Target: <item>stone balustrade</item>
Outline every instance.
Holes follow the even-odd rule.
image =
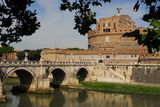
[[[81,65],[91,65],[94,63],[88,62],[65,62],[51,61],[2,61],[4,62],[0,62],[0,66],[2,67],[11,66],[46,66],[61,65],[70,65],[68,66],[73,65],[73,66],[76,65],[74,66]]]

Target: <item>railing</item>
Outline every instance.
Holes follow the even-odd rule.
[[[0,61],[0,67],[4,67],[8,66],[6,67],[22,66],[93,66],[98,63],[96,62],[73,62],[75,61],[71,62],[67,62],[53,61]],[[120,63],[111,64],[101,63],[104,64],[107,66],[148,66],[153,67],[151,66],[156,67],[160,67],[160,64],[144,64],[140,63],[136,64],[118,64]]]
[[[137,64],[104,64],[107,66],[148,66],[152,67],[153,65],[153,67],[157,66],[160,67],[160,64],[152,64],[148,63],[148,64],[139,63]]]
[[[64,66],[62,65],[67,66],[71,66],[86,65],[91,65],[94,63],[90,62],[65,62],[51,61],[2,61],[4,62],[0,62],[0,67],[4,67],[8,66],[6,67],[20,66],[54,66],[59,65]]]

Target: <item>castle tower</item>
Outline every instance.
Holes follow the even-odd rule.
[[[139,29],[141,33],[145,33],[148,31],[144,28],[140,28],[136,27],[135,23],[130,16],[126,15],[122,15],[120,14],[120,10],[118,7],[118,14],[111,17],[107,17],[101,18],[97,22],[95,30],[93,30],[89,31],[88,36],[88,48],[91,49],[97,49],[120,48],[140,48],[142,47],[138,45],[137,41],[133,40],[135,39],[133,38],[122,37],[122,36],[124,33],[134,31],[135,29]]]

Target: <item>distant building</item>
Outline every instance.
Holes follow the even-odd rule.
[[[0,58],[0,61],[13,61],[17,60],[17,52],[12,52],[10,53],[3,54]]]
[[[95,50],[97,49],[92,50],[88,49],[76,50],[58,49],[43,49],[41,53],[41,59],[43,59],[43,61],[49,61],[66,62],[98,62],[102,61],[102,62],[111,64],[120,63],[131,63],[129,64],[137,63],[139,59],[139,54],[132,53],[128,53],[127,51],[122,52],[124,53],[119,53],[114,50]]]
[[[129,38],[125,37],[122,37],[124,33],[133,31],[137,29],[139,29],[142,34],[147,32],[147,29],[145,28],[139,28],[135,26],[135,23],[130,16],[126,15],[118,15],[120,14],[110,17],[100,18],[96,25],[96,29],[94,30],[89,31],[88,36],[88,48],[91,49],[114,49],[112,48],[119,49],[127,49],[125,48],[132,49],[144,49],[144,47],[138,45],[137,41],[133,40],[135,39],[130,37]]]
[[[124,33],[133,31],[137,29],[139,29],[141,34],[146,34],[147,32],[147,28],[137,27],[135,26],[135,22],[132,20],[130,16],[126,15],[120,15],[120,13],[117,15],[115,15],[111,17],[102,18],[97,22],[96,29],[94,30],[89,31],[88,36],[88,49],[75,50],[61,49],[43,49],[41,53],[41,58],[46,61],[62,61],[79,62],[83,61],[90,62],[102,62],[110,64],[115,64],[122,63],[126,64],[145,63],[158,63],[160,59],[160,54],[151,54],[153,55],[148,54],[147,48],[142,46],[138,45],[137,41],[133,40],[135,39],[130,37],[129,38],[125,37],[121,37]]]

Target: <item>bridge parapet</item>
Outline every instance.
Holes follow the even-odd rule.
[[[17,67],[22,66],[51,66],[55,65],[53,66],[58,65],[64,65],[62,66],[67,65],[71,66],[72,64],[72,66],[85,65],[89,66],[90,64],[90,66],[94,64],[90,62],[64,62],[50,61],[2,61],[4,62],[0,62],[0,67],[4,67],[9,66],[10,67],[15,66],[13,67],[19,66]]]
[[[132,66],[141,67],[146,67],[144,66],[148,67],[146,66],[155,67],[160,67],[160,64],[104,64],[107,66],[129,66],[127,67],[131,66],[134,67]]]

